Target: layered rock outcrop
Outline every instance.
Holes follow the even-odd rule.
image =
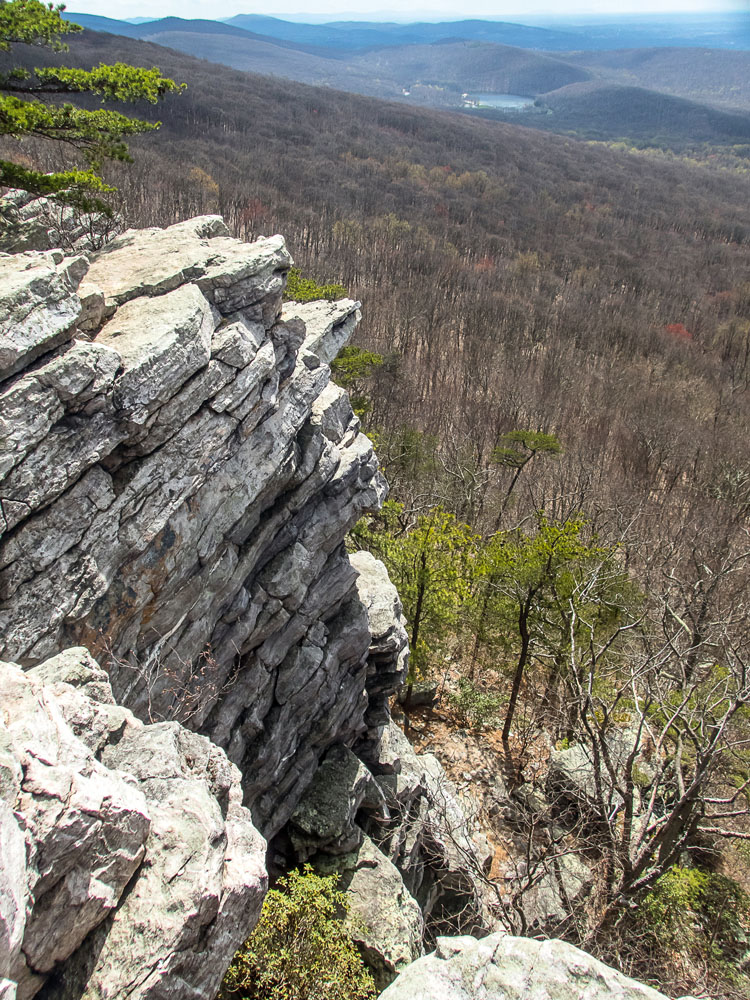
[[[0,656],[28,667],[70,645],[84,644],[105,663],[117,698],[146,720],[178,719],[209,736],[243,771],[245,798],[265,833],[272,834],[286,822],[327,747],[366,733],[368,621],[343,544],[345,533],[364,511],[378,507],[385,489],[370,442],[360,431],[345,393],[330,383],[327,364],[358,322],[358,304],[348,300],[282,308],[282,292],[290,259],[281,236],[246,244],[231,238],[219,217],[205,217],[162,230],[128,231],[94,254],[66,257],[59,251],[0,256]]]
[[[114,702],[108,678],[84,649],[70,649],[29,670],[0,662],[0,994],[25,1000],[44,988],[44,998],[186,997],[208,999],[216,993],[226,962],[257,920],[266,887],[265,844],[242,805],[240,774],[216,745],[172,721],[148,726]]]
[[[133,996],[207,996],[238,942],[235,935],[207,935],[222,897],[201,846],[191,855],[209,867],[192,890],[182,843],[194,844],[189,815],[202,812],[183,788],[187,761],[233,761],[242,774],[243,798],[262,833],[290,847],[281,859],[287,865],[313,858],[320,869],[339,871],[350,894],[360,944],[383,985],[421,953],[425,919],[463,885],[460,910],[476,914],[470,929],[484,929],[470,881],[446,832],[427,820],[431,804],[445,805],[444,777],[435,760],[419,760],[390,721],[388,701],[405,678],[408,645],[400,603],[383,565],[366,553],[347,556],[343,537],[363,512],[379,507],[386,489],[368,438],[361,434],[346,394],[330,382],[328,364],[350,336],[359,317],[358,302],[281,304],[290,257],[280,236],[246,244],[231,238],[219,217],[206,217],[161,230],[127,231],[95,253],[25,252],[0,257],[0,656],[25,668],[27,682],[73,683],[49,672],[60,650],[85,643],[107,670],[76,685],[97,688],[107,709],[74,704],[83,749],[74,760],[87,772],[125,771],[125,792],[140,782],[160,805],[158,820],[141,795],[141,825],[115,883],[98,894],[99,869],[56,882],[61,899],[79,899],[75,934],[56,926],[65,943],[42,959],[33,942],[40,905],[50,917],[62,904],[27,880],[31,910],[23,946],[26,966],[0,970],[29,997],[46,976],[46,996],[113,996],[126,990],[113,971],[104,985],[97,969],[118,969],[119,952],[132,953]],[[173,868],[190,900],[165,914],[145,901],[161,897],[159,878]],[[189,958],[193,934],[202,936],[207,970],[201,981]],[[163,863],[144,861],[145,844],[162,837]],[[13,786],[10,807],[21,817],[33,806]],[[155,921],[165,923],[163,948],[154,943]],[[150,951],[165,975],[150,981]],[[114,705],[109,688],[142,722]]]

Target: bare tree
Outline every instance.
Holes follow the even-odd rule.
[[[591,945],[624,908],[628,908],[680,859],[683,850],[724,838],[750,840],[750,721],[745,710],[750,701],[750,638],[747,634],[747,605],[736,603],[730,610],[716,599],[722,586],[705,566],[703,577],[693,581],[689,606],[676,611],[674,597],[686,593],[684,586],[668,589],[654,604],[647,618],[623,624],[604,641],[598,641],[593,625],[583,620],[574,600],[570,604],[570,663],[567,675],[568,710],[575,724],[578,741],[567,761],[556,763],[556,780],[569,780],[570,796],[596,836],[596,847],[602,858],[604,878],[582,942]],[[750,551],[744,551],[725,561],[721,573],[725,579],[747,563]]]

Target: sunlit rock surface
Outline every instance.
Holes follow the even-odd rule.
[[[117,698],[146,720],[178,719],[215,740],[244,774],[245,799],[266,834],[284,825],[328,746],[351,741],[374,726],[366,689],[370,632],[343,538],[362,513],[378,508],[386,491],[370,442],[360,431],[345,393],[330,383],[327,363],[356,326],[359,304],[350,301],[282,307],[282,292],[291,260],[281,236],[246,244],[230,237],[220,217],[208,216],[167,228],[125,232],[96,253],[70,258],[58,251],[0,256],[0,656],[29,668],[71,644],[85,644],[106,666]]]
[[[44,997],[149,998],[175,996],[212,999],[231,956],[257,920],[266,886],[265,844],[243,806],[239,772],[211,742],[174,722],[146,725],[115,703],[107,677],[84,648],[72,648],[27,671],[13,664],[0,663],[0,938],[0,983],[5,979],[7,995],[30,998],[44,986]]]
[[[381,1000],[513,1000],[668,1000],[664,995],[619,973],[571,945],[557,940],[540,941],[501,934],[494,934],[479,940],[470,937],[440,938],[435,952],[412,963],[381,995]]]

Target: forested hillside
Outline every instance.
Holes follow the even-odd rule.
[[[574,83],[545,95],[536,103],[552,114],[525,116],[529,124],[559,132],[569,130],[582,138],[599,139],[625,139],[638,143],[681,151],[697,149],[704,145],[748,145],[750,141],[750,113],[725,110],[656,91],[608,81],[595,80],[583,83]]]
[[[728,467],[749,468],[746,401],[750,177],[740,172],[654,161],[506,125],[398,106],[226,70],[149,44],[86,33],[68,56],[87,64],[100,58],[154,64],[190,86],[161,109],[163,128],[136,150],[136,164],[114,172],[128,213],[137,224],[161,224],[202,211],[221,211],[242,236],[284,231],[303,270],[344,284],[365,306],[360,342],[392,359],[378,371],[372,421],[390,429],[407,426],[469,448],[480,466],[487,465],[498,436],[519,426],[554,430],[565,444],[566,459],[543,472],[571,486],[583,474],[599,501],[647,499],[655,491],[685,490],[704,501],[727,488]]]
[[[623,83],[660,91],[733,109],[750,109],[750,52],[744,51],[730,52],[707,48],[685,49],[666,47],[659,48],[625,49],[613,51],[580,53],[563,57],[566,61],[591,71],[597,75]]]
[[[552,931],[676,992],[711,988],[716,996],[739,996],[747,867],[740,850],[748,836],[748,584],[750,580],[750,172],[717,165],[655,159],[467,115],[424,110],[233,71],[138,41],[86,33],[64,58],[84,64],[121,59],[159,68],[189,86],[161,107],[162,131],[134,144],[135,164],[110,171],[131,222],[161,226],[194,214],[220,212],[242,238],[284,232],[303,275],[343,285],[364,304],[357,352],[340,359],[337,377],[351,390],[391,482],[396,505],[359,530],[358,539],[386,558],[398,584],[410,623],[414,671],[441,678],[467,697],[457,705],[467,733],[503,707],[497,766],[511,791],[529,790],[552,754],[588,747],[598,763],[586,821],[553,790],[544,809],[528,808],[527,846],[547,845],[535,858],[551,879],[562,855],[600,865],[585,906],[567,905]],[[668,913],[671,938],[632,920],[642,902]],[[54,168],[58,152],[26,145],[24,154]],[[508,903],[508,925],[521,913]]]

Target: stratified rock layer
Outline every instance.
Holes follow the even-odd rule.
[[[668,1000],[664,995],[625,976],[565,942],[553,940],[544,941],[494,934],[479,941],[471,937],[439,938],[436,952],[413,963],[381,994],[381,1000],[516,1000]]]
[[[349,300],[287,307],[282,318],[282,292],[291,260],[280,236],[245,244],[230,237],[221,219],[210,216],[162,229],[125,232],[91,257],[64,258],[59,251],[0,257],[0,655],[29,668],[69,645],[84,644],[105,663],[117,698],[146,720],[176,719],[210,736],[243,772],[246,802],[268,835],[285,824],[327,748],[377,730],[387,686],[373,680],[367,614],[355,587],[356,574],[343,548],[344,535],[363,512],[379,507],[385,491],[370,442],[360,431],[345,393],[329,382],[329,362],[359,319],[358,304]],[[368,712],[366,682],[378,692]]]
[[[71,649],[25,672],[16,665],[0,662],[0,959],[0,987],[24,1000],[45,987],[44,998],[152,998],[178,997],[212,1000],[231,956],[257,920],[266,886],[265,845],[243,805],[239,772],[210,741],[173,723],[146,725],[115,703],[107,676],[84,649]]]

